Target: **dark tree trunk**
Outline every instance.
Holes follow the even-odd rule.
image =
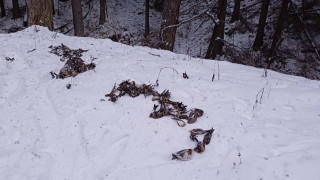
[[[17,0],[12,0],[13,10],[13,19],[17,19],[17,18],[21,17],[21,14],[19,6],[19,1]]]
[[[180,8],[181,0],[165,0],[162,15],[162,19],[160,36],[161,40],[161,45],[159,46],[163,49],[173,51],[177,26],[174,26],[178,24],[179,12]]]
[[[166,0],[154,0],[153,6],[154,8],[155,9],[160,12],[164,11],[163,10],[164,2]]]
[[[270,0],[262,0],[261,10],[259,20],[258,28],[254,43],[253,48],[254,50],[258,50],[263,44],[264,30],[266,22]]]
[[[145,0],[145,35],[144,35],[145,37],[149,36],[150,31],[149,18],[149,0]]]
[[[54,29],[53,22],[52,3],[52,1],[50,0],[27,0],[28,11],[29,15],[29,23],[32,25],[39,25],[44,26],[49,28],[49,30],[53,30]]]
[[[100,0],[100,13],[99,24],[104,24],[106,21],[106,0]]]
[[[241,0],[235,0],[235,4],[232,16],[230,22],[232,23],[239,20],[240,18],[240,6]]]
[[[55,15],[55,9],[54,4],[54,0],[52,0],[52,7],[53,15]]]
[[[5,11],[4,0],[0,0],[1,16],[2,19],[6,14]]]
[[[213,30],[212,36],[210,40],[210,41],[205,58],[208,59],[212,58],[213,60],[217,55],[221,55],[223,46],[224,45],[223,38],[224,40],[224,35],[225,21],[227,4],[227,0],[219,0],[219,12],[218,17],[219,21],[215,26]]]
[[[82,11],[81,0],[71,0],[72,6],[73,17],[74,31],[74,35],[77,36],[84,36],[84,27],[82,19]]]
[[[279,16],[275,33],[273,37],[273,41],[271,47],[271,48],[268,55],[267,62],[268,63],[267,68],[270,68],[270,65],[274,62],[274,58],[273,57],[279,42],[280,41],[283,28],[283,26],[287,17],[287,11],[289,0],[282,0],[282,4],[281,11]]]

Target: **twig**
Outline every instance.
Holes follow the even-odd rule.
[[[150,55],[161,57],[159,54],[155,54],[148,52]]]
[[[266,78],[268,76],[268,72],[266,68],[264,68],[264,71],[262,76],[260,76]]]
[[[242,122],[241,121],[241,125],[247,134],[247,131],[245,127],[244,127]]]
[[[257,103],[262,104],[263,94],[264,94],[264,90],[268,84],[268,79],[267,81],[263,88],[257,93],[255,103],[253,107],[253,111],[257,106],[259,104]],[[259,97],[260,94],[260,99]]]
[[[242,153],[238,152],[239,162],[239,164],[242,164],[241,158],[241,154]]]
[[[63,29],[65,27],[69,25],[72,21],[73,20],[69,20],[67,23],[59,27],[54,29],[54,31]]]
[[[205,13],[209,10],[207,10],[203,12],[188,19],[184,20],[177,24],[171,25],[164,27],[161,31],[161,38],[163,41],[163,34],[164,30],[169,29],[167,28],[172,28],[177,27],[185,23],[192,21],[192,20],[201,16],[205,14],[207,14]]]
[[[36,48],[33,49],[26,52],[28,53],[32,52],[36,50]]]
[[[164,67],[160,69],[156,82],[157,87],[159,85],[158,81],[159,83],[159,80],[160,74],[163,69],[172,69],[174,73],[175,71],[178,75],[179,74],[177,70],[173,68],[169,67]]]
[[[242,11],[249,8],[254,6],[262,2],[262,0],[261,0],[257,2],[245,7],[239,10],[241,10]]]

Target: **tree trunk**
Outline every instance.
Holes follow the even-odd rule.
[[[99,24],[104,24],[106,21],[106,0],[100,0],[100,13]]]
[[[235,4],[232,16],[230,22],[232,23],[239,20],[240,18],[240,6],[241,0],[235,0]]]
[[[150,31],[149,18],[149,0],[145,0],[145,35],[144,35],[145,37],[149,36]]]
[[[32,25],[39,25],[44,26],[49,28],[49,30],[53,30],[54,29],[53,22],[52,3],[52,1],[50,0],[27,0],[28,11],[29,15],[29,23]]]
[[[283,28],[283,26],[287,17],[287,11],[289,0],[282,0],[282,5],[280,13],[278,20],[276,29],[275,33],[273,37],[273,41],[271,47],[271,48],[268,55],[267,62],[268,63],[267,68],[270,68],[270,65],[274,62],[274,58],[271,57],[273,57],[279,42],[280,41]]]
[[[212,58],[213,60],[217,55],[221,55],[223,46],[224,44],[223,40],[224,38],[224,33],[225,21],[227,4],[227,0],[219,0],[219,12],[218,17],[219,21],[215,26],[213,30],[212,36],[210,40],[210,41],[205,58],[208,59]]]
[[[164,2],[166,0],[154,0],[153,7],[154,9],[160,12],[164,11],[163,10]]]
[[[260,15],[259,20],[258,28],[254,43],[253,48],[254,50],[258,50],[263,44],[264,30],[266,22],[270,0],[263,0],[262,2]]]
[[[72,6],[73,17],[74,31],[74,35],[77,36],[84,36],[84,27],[82,19],[82,11],[81,0],[71,0]]]
[[[52,0],[52,7],[53,15],[55,15],[55,9],[54,4],[54,0]]]
[[[160,35],[161,41],[160,49],[161,48],[167,50],[173,51],[177,26],[173,26],[177,24],[178,24],[179,12],[180,8],[181,0],[165,0],[163,10],[162,16],[161,31]]]
[[[17,19],[17,18],[21,17],[21,13],[19,7],[19,1],[17,0],[12,0],[13,12],[13,19]]]
[[[6,14],[5,11],[4,0],[0,0],[1,16],[2,19]]]

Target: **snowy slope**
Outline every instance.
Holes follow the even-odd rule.
[[[86,38],[69,37],[51,32],[44,28],[34,26],[14,34],[0,34],[0,63],[0,180],[31,179],[50,179],[54,180],[65,179],[77,180],[102,179],[239,179],[247,180],[274,179],[312,180],[320,178],[320,82],[299,77],[284,75],[269,70],[267,77],[262,77],[264,70],[225,62],[219,62],[220,80],[218,80],[218,62],[190,58],[184,55],[142,47],[132,47],[106,40]],[[140,96],[136,98],[123,97],[113,104],[104,95],[110,92],[114,84],[127,79],[133,80],[137,83],[155,83],[161,67],[170,67],[179,71],[178,75],[170,69],[163,69],[160,76],[158,91],[169,89],[172,94],[172,100],[184,102],[190,108],[202,108],[205,114],[194,124],[181,128],[169,117],[154,119],[148,118],[153,106],[152,98]],[[60,79],[51,79],[50,71],[58,72],[63,65],[58,56],[49,53],[48,46],[62,43],[74,49],[79,48],[90,50],[83,57],[88,63],[92,57],[99,58],[93,61],[97,64],[96,70],[83,73],[74,78]],[[171,161],[171,153],[196,146],[189,138],[189,130],[196,128],[210,129],[215,128],[211,142],[202,154],[194,154],[190,161]],[[186,71],[190,79],[183,79],[181,74]],[[13,62],[6,61],[5,57],[16,58]],[[211,81],[213,71],[216,75],[215,81]],[[68,83],[72,84],[71,90],[65,87]],[[241,154],[241,163],[237,154]]]

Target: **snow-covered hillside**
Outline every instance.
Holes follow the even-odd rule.
[[[142,47],[134,47],[99,39],[70,37],[49,31],[45,28],[34,26],[17,33],[0,35],[0,105],[0,180],[42,179],[53,180],[66,179],[70,180],[117,179],[228,179],[232,180],[287,179],[297,180],[306,179],[311,180],[320,178],[320,82],[270,71],[265,76],[265,70],[229,63],[190,58],[184,55]],[[134,98],[127,96],[121,98],[114,103],[104,96],[113,88],[114,84],[130,79],[139,84],[146,83],[155,83],[161,68],[170,67],[162,70],[160,74],[158,92],[169,88],[172,100],[184,102],[190,108],[200,108],[204,110],[204,115],[198,119],[196,123],[180,127],[169,117],[154,119],[148,118],[154,103],[150,98],[141,96]],[[56,46],[62,43],[73,49],[80,48],[90,50],[84,53],[83,59],[89,62],[95,57],[96,69],[80,74],[74,78],[58,79],[51,79],[50,71],[58,72],[64,64],[59,57],[48,52],[50,44]],[[211,142],[202,154],[193,153],[192,159],[188,161],[171,161],[171,154],[180,150],[194,147],[194,143],[189,138],[189,130],[196,128],[210,129],[215,128]],[[189,79],[182,78],[182,72],[188,73]],[[72,85],[70,89],[65,88],[68,83]],[[15,58],[8,62],[5,57]],[[211,81],[214,72],[215,80]],[[177,70],[177,74],[170,68]]]

